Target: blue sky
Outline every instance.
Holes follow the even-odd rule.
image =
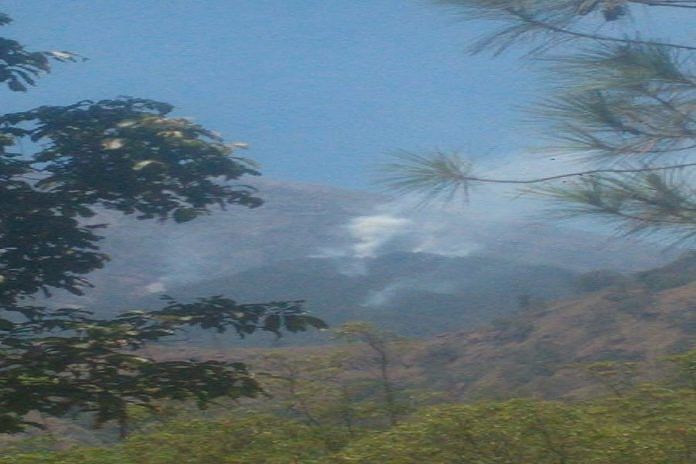
[[[7,0],[2,7],[16,21],[2,33],[36,49],[66,49],[89,57],[88,63],[57,65],[55,72],[27,94],[5,95],[4,110],[17,111],[43,104],[67,104],[83,99],[97,99],[123,95],[146,97],[175,104],[178,115],[193,117],[199,122],[222,133],[228,140],[250,142],[251,149],[243,154],[261,162],[265,176],[355,188],[369,188],[368,175],[372,166],[386,153],[396,150],[459,149],[488,156],[521,148],[522,141],[515,123],[520,114],[513,108],[531,98],[535,88],[531,72],[520,71],[520,63],[510,58],[470,57],[464,50],[478,28],[459,22],[444,9],[425,1],[381,0],[149,0]]]
[[[494,159],[524,150],[537,136],[519,123],[523,108],[544,90],[543,81],[513,57],[469,56],[464,50],[485,26],[458,21],[449,11],[423,0],[5,0],[1,8],[16,20],[2,32],[34,49],[66,49],[90,58],[86,63],[57,65],[55,72],[27,94],[4,94],[3,111],[19,111],[43,104],[67,104],[84,99],[98,99],[124,95],[152,98],[175,104],[178,115],[191,117],[224,135],[230,141],[249,142],[252,150],[243,154],[260,162],[265,176],[352,188],[370,188],[368,173],[384,154],[398,150],[458,149],[477,156]]]

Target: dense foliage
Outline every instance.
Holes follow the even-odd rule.
[[[107,264],[110,257],[100,251],[98,231],[108,226],[105,213],[132,215],[142,220],[186,222],[229,205],[255,207],[261,204],[253,188],[234,182],[245,175],[259,175],[250,161],[234,155],[237,145],[225,143],[217,134],[186,119],[171,117],[171,105],[146,99],[125,97],[112,100],[82,101],[65,107],[45,106],[24,112],[0,115],[0,433],[16,433],[37,422],[27,418],[28,413],[60,416],[82,412],[92,413],[96,425],[116,420],[124,437],[128,429],[128,405],[150,406],[155,400],[194,398],[201,408],[214,398],[256,396],[262,389],[243,363],[193,360],[159,361],[141,353],[146,344],[174,335],[191,326],[221,332],[232,329],[242,336],[261,330],[277,333],[324,326],[323,322],[305,314],[299,302],[274,302],[266,304],[241,304],[218,295],[185,304],[169,299],[161,310],[129,311],[111,320],[96,317],[94,309],[52,306],[50,297],[63,291],[81,296],[90,283],[86,276]],[[50,72],[50,60],[75,61],[75,55],[65,52],[30,52],[15,40],[0,39],[0,79],[12,91],[26,91],[40,75]],[[11,20],[2,14],[0,26]]]
[[[316,425],[287,417],[256,413],[214,420],[179,420],[161,426],[155,431],[134,436],[112,448],[81,448],[60,452],[17,453],[0,460],[0,464],[31,464],[36,463],[69,464],[87,462],[97,464],[166,463],[174,461],[196,464],[231,463],[312,463],[384,463],[403,464],[471,462],[486,464],[548,463],[552,464],[621,463],[632,464],[691,463],[696,457],[696,392],[691,388],[663,384],[643,385],[624,395],[579,402],[555,402],[525,399],[467,404],[446,404],[418,410],[402,423],[390,428],[377,428],[364,425],[351,432],[339,425]]]

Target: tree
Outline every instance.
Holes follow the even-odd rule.
[[[345,463],[415,464],[425,462],[436,464],[463,462],[518,464],[526,463],[557,464],[601,463],[606,464],[652,464],[660,462],[681,463],[692,462],[695,455],[693,421],[695,402],[692,392],[647,388],[622,399],[602,399],[589,402],[555,402],[520,399],[501,402],[483,402],[459,405],[442,405],[422,410],[412,420],[379,434],[372,434],[351,443],[333,458],[332,462]]]
[[[317,428],[320,435],[326,433],[325,438],[330,448],[340,448],[348,438],[352,439],[362,424],[374,418],[374,408],[371,402],[365,400],[362,382],[356,380],[353,375],[347,375],[349,362],[353,359],[350,352],[338,351],[329,355],[325,353],[315,355],[304,352],[300,353],[273,352],[263,357],[260,364],[268,376],[264,384],[274,401],[268,403],[276,414],[293,419],[298,419],[309,426]],[[273,408],[274,404],[280,408]]]
[[[675,364],[676,370],[674,377],[675,383],[696,391],[696,350],[691,350],[684,353],[670,357],[669,360]]]
[[[110,100],[82,101],[66,107],[44,106],[28,111],[0,116],[0,433],[20,432],[33,423],[26,416],[33,411],[54,416],[85,412],[93,413],[97,425],[116,420],[123,436],[127,432],[129,404],[150,407],[160,399],[194,399],[201,408],[215,398],[255,396],[263,390],[244,363],[215,361],[160,361],[143,355],[140,348],[193,326],[223,332],[231,328],[241,337],[261,329],[278,334],[325,326],[323,322],[306,314],[300,301],[242,304],[218,295],[183,304],[166,297],[163,309],[126,312],[113,319],[101,319],[88,310],[36,304],[35,296],[51,297],[58,290],[80,295],[90,285],[87,275],[105,265],[110,258],[99,250],[99,231],[108,225],[92,223],[101,211],[113,211],[142,220],[185,222],[231,204],[254,208],[262,204],[252,187],[235,182],[243,176],[259,174],[251,161],[235,155],[239,146],[226,144],[217,134],[188,120],[171,116],[172,106],[151,100],[127,97]],[[2,38],[0,42],[0,80],[12,91],[25,91],[51,69],[51,61],[75,61],[79,57],[69,52],[30,52],[16,41]],[[0,26],[10,22],[10,17],[0,14]]]
[[[645,40],[627,19],[635,9],[642,8],[652,13],[675,10],[687,15],[696,14],[696,1],[654,0],[441,0],[466,19],[491,21],[502,26],[472,45],[471,52],[489,51],[499,54],[514,46],[532,46],[527,57],[551,70],[554,95],[541,102],[533,113],[552,137],[550,148],[559,153],[570,153],[593,164],[588,168],[557,175],[523,179],[497,179],[478,176],[472,164],[455,153],[414,154],[402,153],[384,167],[383,183],[397,191],[421,193],[429,198],[454,195],[485,183],[517,184],[561,202],[563,215],[591,214],[615,224],[619,231],[636,234],[667,233],[676,241],[693,241],[696,236],[696,194],[691,185],[696,145],[696,74],[694,68],[696,45],[660,40]],[[623,34],[597,33],[598,28],[607,22]]]
[[[398,396],[398,392],[393,377],[392,372],[395,355],[393,351],[394,344],[400,340],[394,333],[382,331],[366,322],[357,321],[343,324],[334,330],[335,338],[351,342],[359,342],[364,344],[373,352],[369,362],[379,370],[378,383],[381,390],[384,404],[383,408],[391,427],[398,424],[399,417],[403,411]]]

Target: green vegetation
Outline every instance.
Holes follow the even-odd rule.
[[[535,413],[553,427],[552,443],[561,442],[568,462],[612,462],[626,449],[626,462],[635,457],[628,445],[644,446],[647,451],[635,462],[657,463],[670,452],[674,462],[686,462],[694,432],[694,351],[675,355],[675,347],[693,347],[693,337],[684,321],[693,317],[694,284],[653,292],[648,307],[644,305],[645,288],[607,288],[572,301],[555,302],[525,309],[518,316],[496,321],[492,326],[467,333],[454,333],[432,340],[407,340],[364,323],[350,323],[334,329],[335,335],[351,343],[339,346],[245,351],[244,360],[255,367],[256,380],[268,396],[234,403],[221,397],[210,403],[205,415],[197,410],[195,402],[155,398],[147,408],[128,406],[129,438],[117,445],[118,424],[106,423],[102,432],[89,431],[90,415],[48,423],[48,431],[3,439],[1,446],[8,456],[1,464],[12,462],[168,462],[173,452],[185,462],[381,462],[406,462],[421,449],[442,448],[441,462],[451,462],[447,456],[481,453],[483,462],[506,462],[546,455],[542,430],[514,428],[511,424],[529,424]],[[456,423],[472,424],[475,441],[500,440],[478,452],[456,432]],[[207,359],[223,353],[192,349],[190,356]],[[157,359],[162,353],[155,344],[149,351]],[[39,422],[45,419],[34,414],[28,417]],[[675,438],[684,434],[684,445]],[[239,356],[234,350],[224,355]],[[484,433],[487,427],[497,433]]]
[[[97,464],[183,463],[198,464],[230,463],[307,464],[329,463],[402,464],[473,462],[485,464],[518,464],[526,463],[575,464],[595,463],[608,464],[688,464],[696,458],[696,391],[681,383],[642,384],[621,394],[581,401],[547,401],[527,399],[463,404],[443,404],[418,409],[394,426],[364,422],[348,428],[340,424],[340,406],[334,409],[334,423],[313,423],[300,416],[293,418],[279,412],[275,414],[247,409],[245,414],[222,413],[222,417],[214,420],[179,418],[133,436],[118,445],[102,448],[78,448],[56,452],[15,453],[0,459],[0,464],[75,464],[87,462]],[[674,359],[678,378],[693,370],[694,351]],[[329,399],[317,392],[303,400],[312,408],[320,402],[341,403],[338,398]],[[607,365],[594,368],[607,373]]]
[[[401,464],[470,462],[491,463],[636,463],[690,463],[696,456],[694,415],[696,404],[694,394],[682,392],[657,392],[647,388],[626,399],[615,399],[576,404],[568,404],[525,400],[457,406],[436,407],[422,412],[412,421],[396,429],[372,436],[349,446],[342,452],[338,462],[381,463]]]
[[[96,426],[115,421],[124,437],[129,431],[129,406],[138,405],[149,407],[164,399],[194,399],[200,408],[217,398],[255,397],[263,391],[244,363],[182,359],[159,361],[143,353],[144,346],[192,328],[236,332],[240,337],[262,330],[276,334],[326,326],[323,322],[304,313],[299,301],[244,305],[218,295],[184,304],[168,297],[160,310],[130,311],[111,319],[98,318],[93,310],[52,304],[51,297],[62,292],[80,295],[91,285],[87,276],[106,265],[110,257],[100,251],[98,231],[108,226],[99,219],[106,213],[132,215],[141,220],[187,222],[231,204],[254,208],[262,203],[251,187],[231,183],[245,175],[258,175],[252,162],[234,155],[238,146],[227,144],[213,132],[186,119],[171,117],[171,105],[146,99],[126,97],[111,100],[83,101],[65,107],[43,106],[29,111],[0,115],[0,433],[16,433],[41,424],[27,416],[33,414],[58,417],[81,412],[90,413]],[[12,91],[25,91],[42,75],[49,72],[51,60],[75,61],[75,55],[65,52],[30,52],[16,41],[0,38],[0,80]],[[0,15],[0,27],[11,21],[6,15]]]

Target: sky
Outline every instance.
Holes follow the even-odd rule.
[[[22,111],[42,104],[70,104],[83,99],[101,99],[124,95],[149,98],[175,104],[176,115],[190,117],[223,135],[229,142],[249,142],[250,150],[243,155],[260,162],[266,177],[359,189],[374,189],[370,179],[376,164],[395,151],[458,150],[474,158],[499,164],[513,173],[507,161],[535,146],[540,135],[521,123],[524,109],[545,92],[543,77],[513,55],[469,55],[465,49],[491,25],[460,21],[453,12],[428,0],[4,0],[0,8],[16,20],[1,32],[33,49],[74,51],[90,59],[84,63],[55,65],[55,72],[26,94],[4,92],[3,111]]]
[[[177,115],[191,117],[232,141],[248,142],[251,149],[243,154],[262,163],[262,173],[273,178],[364,189],[371,188],[370,172],[385,154],[399,150],[455,149],[487,156],[519,150],[522,142],[515,123],[520,114],[514,107],[534,97],[535,77],[513,58],[492,59],[487,56],[470,56],[464,51],[482,27],[460,22],[447,10],[427,1],[381,0],[149,0],[5,0],[1,8],[15,20],[2,34],[20,41],[31,49],[70,50],[90,59],[84,63],[55,65],[55,72],[26,94],[4,95],[3,111],[19,111],[43,104],[68,104],[84,99],[100,99],[123,95],[146,97],[174,104]]]

